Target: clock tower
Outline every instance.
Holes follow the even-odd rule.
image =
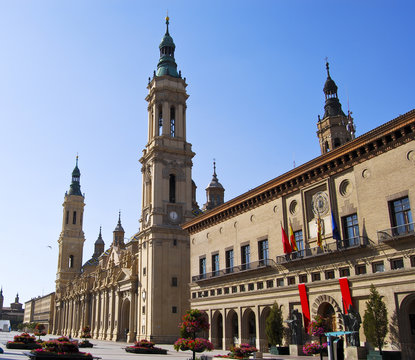
[[[159,343],[174,342],[178,335],[178,325],[184,312],[189,308],[189,295],[188,284],[190,280],[190,259],[189,236],[179,225],[192,218],[192,179],[191,174],[193,153],[190,145],[186,140],[186,101],[188,97],[186,90],[187,84],[178,71],[174,56],[175,45],[169,33],[169,18],[166,17],[166,32],[160,44],[160,58],[155,72],[147,87],[149,92],[146,98],[148,105],[148,141],[140,159],[143,183],[142,188],[142,211],[140,219],[140,231],[135,237],[138,241],[139,286],[138,291],[137,338],[154,340]]]

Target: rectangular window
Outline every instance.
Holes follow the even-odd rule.
[[[411,267],[415,267],[415,256],[411,256],[410,259]]]
[[[69,211],[66,211],[66,224],[70,223],[69,222]]]
[[[258,242],[258,249],[260,264],[263,265],[267,265],[267,260],[269,257],[269,252],[268,241],[267,239]]]
[[[215,294],[215,290],[213,289],[211,290],[210,291],[210,296],[214,296]]]
[[[274,286],[274,281],[272,280],[267,280],[266,282],[267,288],[273,288]]]
[[[173,246],[177,246],[177,239],[173,239]]]
[[[144,315],[146,312],[145,306],[142,306],[142,314]]]
[[[339,270],[340,277],[346,277],[350,276],[350,270],[347,266],[346,268],[340,268],[340,272]]]
[[[380,262],[376,262],[372,264],[373,269],[373,273],[384,272],[385,270],[384,266],[384,262],[382,261]]]
[[[224,294],[229,294],[229,287],[225,287],[224,290]]]
[[[206,277],[206,257],[204,257],[199,259],[199,270],[200,278],[202,279]]]
[[[390,206],[392,218],[391,220],[393,228],[392,233],[395,236],[404,234],[409,233],[414,231],[414,225],[412,219],[411,211],[410,206],[409,199],[410,198],[406,197],[390,202]]]
[[[73,224],[76,224],[76,211],[74,211],[73,214]]]
[[[198,293],[198,298],[201,298],[202,297],[202,293],[200,290]]]
[[[240,293],[241,292],[245,292],[245,285],[243,284],[239,286]]]
[[[355,274],[358,275],[366,274],[367,272],[366,267],[367,266],[362,264],[360,265],[356,265],[355,268]]]
[[[172,287],[177,287],[178,285],[178,281],[177,277],[172,277],[171,282]]]
[[[143,267],[143,276],[146,276],[146,267]]]
[[[203,293],[203,297],[208,297],[208,292],[206,289]]]
[[[299,275],[299,283],[307,283],[308,279],[306,274],[301,274],[303,275]]]
[[[344,236],[344,247],[348,247],[358,245],[360,240],[359,237],[359,228],[357,214],[352,214],[342,218],[343,222]]]
[[[231,250],[227,250],[225,254],[226,260],[226,272],[229,273],[233,272],[234,262],[234,253],[233,249],[229,249]]]
[[[237,286],[232,286],[232,293],[236,293],[237,291]]]
[[[254,283],[249,283],[248,286],[248,291],[253,291],[254,289]]]
[[[391,269],[394,270],[404,268],[404,265],[403,258],[395,258],[397,259],[392,259],[390,260],[391,264]]]
[[[277,287],[283,287],[284,285],[284,279],[282,278],[280,278],[276,280],[277,284]]]
[[[314,273],[312,273],[312,282],[319,281],[321,280],[321,274],[318,272]]]
[[[177,307],[176,306],[172,306],[172,313],[177,313]]]
[[[218,276],[219,274],[219,254],[216,254],[212,255],[212,276]]]
[[[325,272],[325,276],[326,280],[333,279],[335,278],[335,275],[334,270],[329,270]]]
[[[244,270],[249,269],[250,257],[250,245],[246,245],[241,247],[241,258],[242,270]]]
[[[265,287],[264,286],[263,282],[257,282],[257,290],[261,290]]]
[[[294,232],[294,235],[296,242],[298,250],[297,256],[302,257],[304,257],[304,247],[303,234],[302,230],[300,230]]]
[[[196,297],[196,292],[193,292],[192,294],[192,298],[195,299]]]
[[[295,282],[295,278],[294,276],[292,277],[288,277],[287,280],[288,285],[295,285],[296,281]]]
[[[217,295],[222,295],[222,289],[220,288],[218,289],[217,290]]]

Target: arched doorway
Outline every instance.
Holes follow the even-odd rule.
[[[216,349],[222,349],[223,339],[223,317],[221,312],[220,311],[216,311],[213,316],[212,321],[211,328],[212,330],[211,335],[212,339],[211,339],[213,344]]]
[[[251,345],[256,346],[256,322],[255,313],[251,310],[253,309],[248,308],[245,312],[242,319],[242,327],[241,331],[242,337],[242,341],[245,342],[249,343]]]
[[[127,336],[129,331],[130,331],[129,327],[130,309],[130,303],[129,299],[125,299],[122,304],[121,311],[120,324],[118,334],[118,340],[123,341],[127,341]]]
[[[225,339],[225,348],[228,349],[232,346],[239,343],[239,336],[238,317],[237,313],[233,310],[230,310],[226,315]]]
[[[415,292],[405,297],[401,303],[399,311],[399,334],[401,346],[402,356],[403,360],[415,359]]]
[[[268,340],[266,334],[266,320],[270,313],[271,309],[268,305],[262,311],[260,316],[259,329],[259,335],[258,333],[259,339],[259,343],[260,351],[263,352],[267,352],[268,350]]]
[[[317,313],[323,318],[325,322],[327,327],[327,331],[336,331],[337,329],[336,316],[335,311],[333,307],[330,303],[324,302],[319,306],[318,311]]]

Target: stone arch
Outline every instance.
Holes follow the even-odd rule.
[[[266,320],[269,315],[271,310],[271,306],[265,306],[260,313],[259,320],[259,327],[258,331],[260,351],[265,352],[268,350],[268,341],[266,333]]]
[[[118,338],[123,341],[127,341],[127,336],[129,331],[131,330],[129,326],[130,314],[130,301],[127,297],[122,303],[120,317],[119,334]]]
[[[257,331],[256,326],[256,317],[255,313],[250,307],[246,308],[242,316],[241,323],[241,342],[248,343],[255,346],[256,344]]]
[[[222,349],[223,339],[223,317],[222,313],[218,310],[216,310],[213,315],[211,321],[211,340],[214,345],[215,349]]]
[[[413,293],[408,295],[401,301],[399,309],[398,321],[399,327],[399,338],[401,346],[402,355],[402,359],[415,359],[415,327],[413,323],[411,327],[411,322],[415,322],[415,293]]]
[[[337,329],[338,331],[343,330],[345,330],[344,327],[342,315],[342,311],[340,307],[336,301],[330,296],[326,295],[321,295],[316,298],[316,299],[313,304],[311,310],[311,314],[312,318],[319,314],[319,308],[321,311],[321,306],[325,304],[328,304],[332,306],[334,310],[336,323],[338,328]]]
[[[226,320],[225,333],[225,343],[226,348],[228,348],[232,345],[234,345],[239,342],[239,334],[238,315],[236,311],[232,309],[227,312],[225,322]]]

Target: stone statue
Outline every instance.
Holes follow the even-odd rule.
[[[291,318],[288,322],[290,327],[291,333],[291,343],[294,344],[301,345],[302,343],[302,324],[301,313],[296,309],[294,310],[293,310],[291,314]]]
[[[349,314],[342,314],[343,319],[346,330],[347,331],[352,331],[355,333],[348,335],[347,336],[347,340],[349,345],[358,347],[359,345],[360,347],[360,342],[359,331],[361,323],[362,323],[360,314],[350,305],[349,304],[348,313]]]

